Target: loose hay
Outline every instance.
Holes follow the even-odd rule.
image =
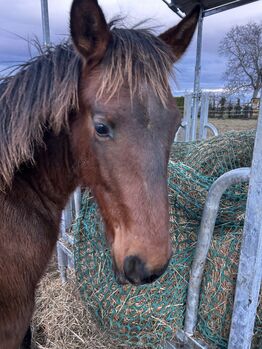
[[[62,285],[60,277],[58,272],[52,268],[44,277],[41,282],[37,291],[36,300],[36,309],[32,323],[33,335],[33,340],[36,349],[115,349],[119,348],[116,341],[111,338],[103,331],[101,331],[93,320],[92,317],[80,299],[79,292],[75,283],[75,278],[72,272],[69,273],[69,280],[66,285]]]
[[[190,267],[192,260],[204,202],[210,186],[219,175],[235,167],[250,166],[254,139],[254,131],[232,133],[195,144],[187,149],[183,162],[169,163],[169,178],[171,213],[171,233],[173,241],[174,254],[167,272],[155,284],[137,287],[128,285],[123,287],[116,284],[112,271],[110,252],[104,240],[102,221],[94,201],[87,196],[83,198],[81,215],[74,227],[76,241],[75,252],[76,272],[82,298],[101,327],[109,332],[122,343],[127,345],[148,348],[158,348],[163,340],[172,340],[176,329],[183,327],[186,297]],[[247,189],[247,185],[239,185],[231,188],[223,196],[215,230],[215,234],[209,254],[202,287],[197,331],[200,337],[218,348],[226,348],[229,331],[242,227],[243,227]],[[262,335],[262,313],[260,305],[258,310],[254,341],[254,348],[258,348]],[[178,152],[173,148],[173,154]]]

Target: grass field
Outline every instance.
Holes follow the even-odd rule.
[[[257,124],[257,120],[251,119],[223,119],[211,119],[208,121],[216,126],[220,133],[225,133],[225,132],[234,130],[237,131],[249,130],[250,129],[255,129]]]
[[[218,130],[219,134],[222,134],[226,132],[233,131],[240,131],[256,129],[257,124],[257,120],[255,119],[225,119],[211,118],[210,120],[209,118],[209,123],[213,124]],[[183,131],[184,130],[180,129],[177,140],[179,141],[183,141],[184,140]],[[212,136],[213,136],[213,134],[209,129],[208,131],[208,138]],[[197,128],[198,130],[199,125],[199,123]]]

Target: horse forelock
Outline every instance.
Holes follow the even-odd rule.
[[[127,82],[131,97],[137,92],[142,98],[146,87],[151,87],[152,90],[160,100],[165,107],[169,89],[169,79],[173,72],[172,67],[174,60],[174,56],[170,48],[158,38],[152,34],[149,29],[136,29],[114,28],[111,31],[112,35],[110,44],[109,44],[105,55],[100,65],[103,69],[103,73],[101,76],[101,84],[96,96],[99,100],[102,96],[106,96],[109,101],[121,88]]]

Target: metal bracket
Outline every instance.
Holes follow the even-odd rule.
[[[181,330],[177,330],[176,335],[175,341],[171,342],[165,342],[163,349],[211,349],[208,345],[201,340],[197,339],[193,338],[195,337],[190,336],[183,331]]]

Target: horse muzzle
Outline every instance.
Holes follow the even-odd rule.
[[[116,263],[113,263],[116,280],[118,284],[124,285],[129,283],[137,286],[152,283],[162,275],[166,270],[168,266],[170,260],[162,267],[151,271],[147,268],[145,263],[137,256],[127,256],[124,261],[123,272],[119,272],[116,267]]]

